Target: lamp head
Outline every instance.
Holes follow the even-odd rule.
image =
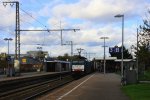
[[[9,38],[4,38],[5,41],[9,40],[7,39]]]
[[[11,41],[14,39],[10,38],[8,39]]]
[[[118,17],[124,17],[123,13],[122,15],[120,14],[113,16],[117,18]]]
[[[12,41],[14,39],[10,38],[4,38],[5,41]]]

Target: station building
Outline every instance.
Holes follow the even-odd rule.
[[[105,59],[105,63],[106,73],[117,72],[121,70],[121,65],[122,59],[117,59],[117,57],[106,57]],[[100,58],[95,58],[93,59],[94,63],[94,67],[100,72],[103,72],[104,70],[104,57],[98,57]],[[136,60],[132,59],[123,59],[124,65],[124,69],[136,69]]]

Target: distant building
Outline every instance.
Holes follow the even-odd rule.
[[[49,55],[48,52],[49,51],[28,51],[27,54],[29,57],[33,57],[33,58],[37,57],[41,55],[44,55],[44,57]]]
[[[20,71],[23,72],[29,72],[38,71],[42,71],[43,69],[43,65],[44,59],[48,57],[48,52],[46,51],[28,51],[27,54],[20,54]],[[2,73],[4,73],[4,69],[5,69],[9,68],[7,67],[8,65],[7,63],[9,62],[9,66],[11,69],[14,68],[14,64],[15,54],[9,54],[9,58],[8,60],[7,55],[6,53],[2,53],[1,55],[0,53],[0,65],[2,65],[4,66],[0,66],[1,67],[2,67]],[[0,72],[1,74],[1,70]]]
[[[121,70],[121,65],[122,59],[117,59],[117,57],[106,57],[105,60],[106,60],[105,65],[106,63],[106,72],[116,72]],[[95,68],[99,69],[100,67],[102,72],[103,72],[104,68],[103,69],[104,66],[104,58],[102,57],[98,58],[94,58],[94,64]],[[131,67],[133,67],[134,69],[135,65],[135,60],[133,59],[123,59],[124,64],[124,68],[129,69]]]
[[[105,58],[106,64],[105,62],[106,66],[106,72],[114,72],[115,71],[115,67],[116,65],[115,60],[118,58],[116,57],[107,57]],[[98,70],[99,68],[101,72],[105,69],[103,68],[104,66],[104,57],[99,57],[94,59],[95,65],[95,66]]]

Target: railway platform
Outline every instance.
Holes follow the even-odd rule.
[[[53,92],[42,98],[39,98],[39,100],[129,100],[129,98],[121,91],[120,76],[117,75],[112,73],[108,74],[97,73],[90,75],[86,76],[83,78],[73,82]]]
[[[59,72],[29,72],[27,73],[21,73],[20,76],[7,77],[7,75],[0,75],[0,82],[5,81],[14,80],[19,79],[28,78],[32,77],[45,75],[48,74],[54,74]]]

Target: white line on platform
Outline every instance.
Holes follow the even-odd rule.
[[[96,74],[94,74],[92,75],[81,83],[68,92],[58,98],[57,100],[60,100],[72,92],[80,86],[87,81],[92,77]]]

